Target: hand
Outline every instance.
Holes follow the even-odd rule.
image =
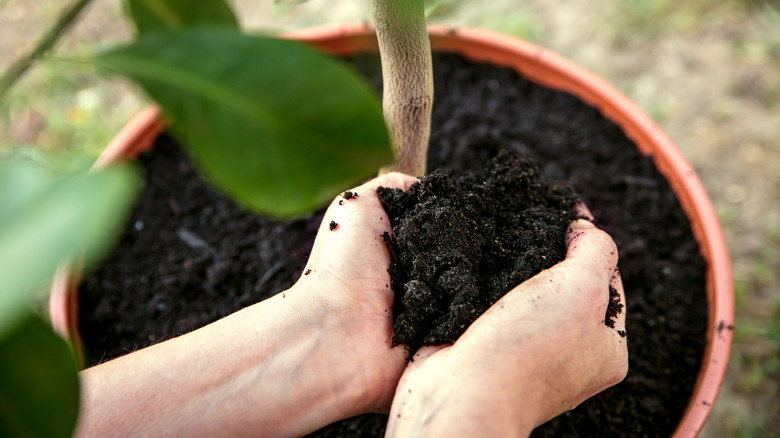
[[[387,411],[406,362],[403,347],[391,348],[393,293],[389,286],[389,253],[380,235],[390,230],[389,220],[374,191],[380,185],[405,189],[416,179],[402,174],[387,174],[353,190],[360,197],[340,202],[338,197],[328,209],[315,242],[306,272],[292,288],[194,331],[85,370],[81,373],[82,405],[76,436],[185,436],[189,437],[242,436],[300,436],[340,419],[371,411]],[[332,231],[330,221],[339,224]]]
[[[357,386],[362,392],[353,397],[359,403],[351,407],[354,414],[369,412],[387,413],[398,381],[406,364],[406,353],[403,347],[392,348],[393,322],[392,316],[394,295],[388,270],[390,263],[389,251],[382,238],[383,233],[392,231],[389,219],[376,194],[378,186],[406,189],[417,179],[400,173],[388,173],[352,190],[358,196],[352,199],[336,198],[326,211],[303,275],[294,288],[304,290],[328,318],[324,326],[333,330],[328,336],[338,340],[336,359],[353,367],[353,375],[361,377]]]
[[[518,286],[489,309],[451,346],[426,347],[420,350],[401,378],[391,410],[387,436],[453,435],[470,436],[527,436],[533,428],[555,416],[576,406],[593,395],[621,381],[627,373],[628,357],[625,335],[625,312],[619,314],[613,329],[604,325],[610,285],[620,293],[621,303],[625,303],[622,285],[617,269],[617,250],[611,238],[586,220],[578,220],[570,226],[567,236],[567,256],[565,260]]]

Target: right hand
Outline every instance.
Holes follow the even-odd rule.
[[[580,219],[571,224],[567,234],[567,256],[565,260],[516,287],[489,309],[451,346],[425,347],[419,351],[402,376],[391,410],[387,436],[426,435],[469,436],[477,431],[482,435],[508,436],[513,433],[528,434],[535,427],[565,411],[572,409],[588,398],[622,380],[628,370],[628,355],[625,334],[625,311],[617,317],[614,329],[604,325],[610,285],[620,293],[621,303],[625,303],[622,284],[617,269],[617,249],[611,238],[588,221]]]

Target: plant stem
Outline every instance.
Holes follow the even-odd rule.
[[[46,33],[37,44],[34,49],[15,61],[6,71],[0,79],[0,100],[8,92],[13,84],[29,69],[32,64],[54,46],[59,39],[69,28],[82,11],[92,0],[76,0],[74,3],[65,9],[58,18],[56,22]]]
[[[379,172],[399,171],[410,175],[421,176],[425,174],[428,143],[430,135],[431,113],[433,101],[433,76],[430,43],[426,28],[424,4],[424,0],[373,0],[372,7],[382,64],[383,84],[383,109],[396,155],[396,162]]]

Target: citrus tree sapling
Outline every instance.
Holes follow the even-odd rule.
[[[430,133],[431,115],[433,103],[433,75],[430,43],[426,27],[424,4],[424,0],[373,0],[372,7],[382,66],[383,88],[383,113],[388,126],[396,158],[395,162],[381,171],[397,171],[416,176],[423,176],[426,171],[426,158]]]

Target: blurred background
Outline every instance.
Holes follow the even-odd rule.
[[[593,2],[582,0],[493,0],[489,1],[443,0],[428,2],[430,23],[479,27],[526,39],[563,55],[605,79],[632,99],[663,127],[697,171],[713,201],[723,225],[733,264],[736,300],[735,339],[726,380],[702,437],[780,437],[780,216],[780,0],[632,0]],[[73,151],[95,157],[124,123],[147,102],[128,82],[104,75],[77,61],[80,57],[128,40],[133,34],[123,17],[121,0],[95,0],[45,61],[37,64],[0,103],[0,148],[28,146],[44,150]],[[272,33],[324,23],[369,21],[369,0],[312,0],[304,4],[275,4],[273,0],[231,0],[247,32]],[[69,1],[61,0],[0,0],[0,71],[33,46]]]

